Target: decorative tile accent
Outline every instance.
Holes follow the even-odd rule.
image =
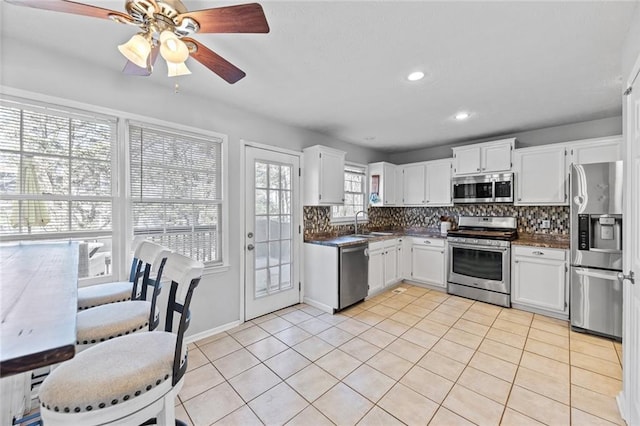
[[[570,211],[568,206],[516,206],[505,204],[471,204],[448,207],[369,207],[368,212],[369,224],[362,224],[362,232],[378,229],[423,227],[430,228],[439,228],[441,216],[453,217],[456,222],[459,216],[517,216],[518,233],[535,233],[569,235],[569,229]],[[346,234],[355,232],[353,225],[331,225],[331,207],[304,206],[304,220],[305,236],[316,234]],[[543,219],[550,220],[551,227],[547,229],[540,228],[540,224]]]

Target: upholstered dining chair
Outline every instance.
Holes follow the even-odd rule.
[[[137,295],[138,290],[137,285],[142,275],[142,269],[143,263],[139,258],[139,249],[148,241],[143,241],[135,248],[128,281],[120,281],[103,283],[84,287],[79,287],[77,296],[78,302],[78,310],[82,310],[110,303],[115,303],[130,300]]]
[[[134,334],[116,338],[87,349],[59,366],[44,381],[39,391],[41,417],[45,426],[92,425],[140,425],[155,417],[159,425],[175,425],[175,399],[183,384],[187,363],[187,350],[183,338],[190,321],[190,305],[194,289],[199,284],[204,264],[172,252],[168,257],[164,269],[164,277],[171,280],[171,285],[164,330]],[[174,333],[174,321],[178,324]]]
[[[160,291],[160,284],[166,260],[171,250],[150,241],[143,241],[137,251],[137,256],[141,265],[142,274],[139,294],[131,300],[115,303],[110,303],[79,311],[77,315],[77,332],[76,351],[82,351],[95,344],[118,337],[141,331],[152,331],[159,325],[159,313],[157,307],[157,302]],[[156,277],[151,277],[152,271],[156,271]]]

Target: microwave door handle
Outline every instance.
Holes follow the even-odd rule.
[[[494,179],[492,179],[492,199],[491,201],[494,202],[496,201],[496,180]]]

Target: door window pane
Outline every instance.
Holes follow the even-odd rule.
[[[255,292],[255,297],[261,297],[287,289],[291,289],[291,267],[290,269],[292,240],[291,195],[291,186],[292,166],[258,161],[255,164],[255,216],[256,266],[255,277],[256,281]],[[266,284],[261,280],[266,280]]]

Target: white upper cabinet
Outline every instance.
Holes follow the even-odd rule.
[[[422,205],[426,203],[426,190],[425,186],[426,182],[426,167],[424,163],[417,163],[415,164],[407,164],[402,167],[403,193],[402,203],[405,205]]]
[[[515,146],[515,138],[511,138],[501,140],[452,148],[453,154],[454,175],[466,175],[510,171],[512,167],[512,153]]]
[[[404,165],[401,169],[403,187],[401,204],[408,206],[444,206],[452,204],[451,193],[451,159],[445,159]]]
[[[597,138],[571,142],[567,144],[569,164],[585,164],[603,162],[610,162],[622,160],[622,135],[610,137]]]
[[[344,177],[345,159],[346,153],[327,147],[316,145],[303,150],[304,156],[304,205],[340,205],[344,203]]]
[[[452,165],[451,159],[444,159],[446,160],[431,161],[427,163],[426,172],[426,205],[431,206],[448,206],[452,205],[451,183]]]
[[[517,149],[514,154],[515,180],[516,184],[514,205],[568,205],[568,175],[566,169],[566,150],[563,144],[554,144],[537,147]]]
[[[395,206],[400,197],[396,195],[398,188],[396,173],[397,166],[393,164],[385,162],[379,162],[377,163],[372,163],[368,165],[369,175],[369,204],[376,207],[387,206]]]

